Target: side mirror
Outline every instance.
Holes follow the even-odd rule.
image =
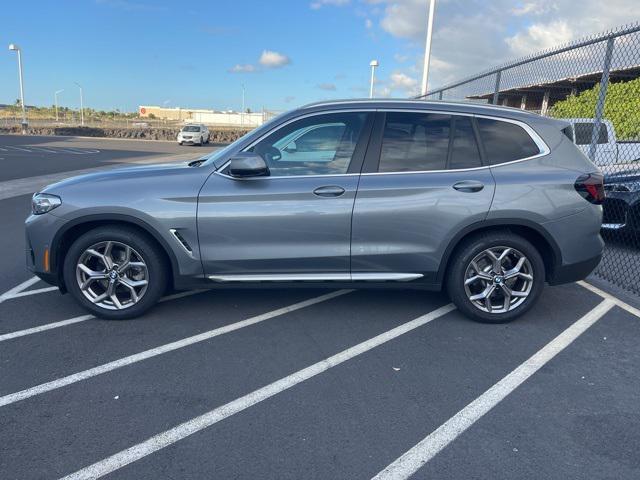
[[[243,178],[265,176],[269,176],[269,170],[267,164],[261,156],[252,152],[238,154],[231,158],[229,170],[230,175],[237,178]]]

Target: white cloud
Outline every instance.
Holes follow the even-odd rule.
[[[546,24],[534,24],[530,26],[525,30],[505,39],[505,40],[511,51],[516,55],[526,55],[536,51],[547,49],[566,43],[575,37],[574,33],[567,23],[561,20],[557,20]]]
[[[350,0],[316,0],[311,3],[310,6],[311,9],[317,10],[323,7],[324,6],[342,6],[346,5],[350,3]]]
[[[365,26],[367,29],[371,29],[373,26],[373,21],[372,23],[371,19],[367,18],[365,21]]]
[[[404,94],[408,95],[412,95],[416,93],[418,87],[418,83],[417,79],[406,74],[401,72],[393,72],[390,77],[390,83],[389,87],[393,90],[401,90]]]
[[[237,64],[228,70],[231,73],[252,73],[256,71],[256,67],[254,65],[250,64]]]
[[[332,83],[322,83],[317,85],[317,88],[327,91],[335,91],[336,89],[336,85]]]
[[[425,30],[426,16],[426,2],[423,0],[402,0],[398,1],[388,1],[381,24],[382,28],[393,36],[412,39],[418,37]]]
[[[268,50],[264,50],[260,56],[259,63],[266,68],[279,68],[292,63],[289,57],[285,55],[278,52]]]

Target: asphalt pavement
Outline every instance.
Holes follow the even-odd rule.
[[[71,298],[32,278],[24,267],[23,221],[28,213],[30,194],[0,199],[2,224],[0,268],[0,479],[90,478],[309,479],[423,478],[436,479],[640,479],[640,376],[640,311],[584,283],[546,288],[539,304],[519,320],[504,326],[473,323],[454,310],[444,294],[413,291],[358,291],[318,289],[189,292],[168,298],[140,319],[112,322],[89,317]],[[201,153],[213,147],[179,147],[171,143],[41,137],[0,137],[0,149],[15,145],[35,152],[0,152],[3,180],[26,179],[64,172]],[[38,151],[34,147],[86,150],[84,154]]]

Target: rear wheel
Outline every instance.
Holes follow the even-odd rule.
[[[447,273],[446,286],[451,299],[461,312],[474,320],[487,323],[504,323],[515,319],[531,308],[537,301],[543,289],[545,274],[544,263],[537,249],[526,239],[507,231],[500,231],[476,235],[464,241],[458,248]]]
[[[65,258],[63,269],[65,283],[70,293],[86,308],[99,317],[109,319],[123,319],[136,317],[142,314],[157,302],[165,290],[167,283],[167,271],[162,254],[158,247],[143,234],[134,229],[117,226],[104,226],[90,231],[81,236],[72,244]]]

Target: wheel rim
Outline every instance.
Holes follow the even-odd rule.
[[[86,249],[79,258],[76,268],[76,279],[81,292],[89,301],[102,308],[112,310],[119,310],[131,307],[139,302],[147,291],[149,279],[148,268],[143,258],[137,251],[127,244],[115,241],[104,241],[95,244]]]
[[[530,262],[526,256],[514,248],[502,246],[488,248],[476,255],[466,268],[464,279],[464,286],[467,297],[472,304],[481,311],[493,314],[505,313],[514,310],[524,303],[531,292],[533,285],[533,270]]]

